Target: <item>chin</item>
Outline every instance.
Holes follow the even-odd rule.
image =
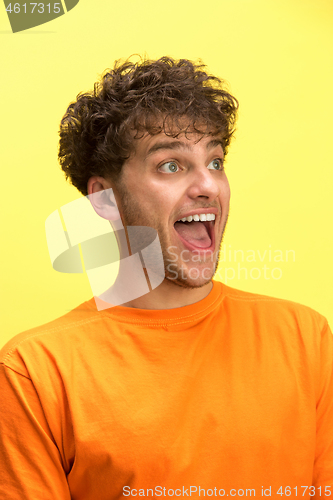
[[[165,269],[165,276],[168,281],[180,287],[189,289],[193,289],[200,288],[210,283],[211,283],[214,273],[212,269],[209,273],[207,269],[203,276],[198,268],[192,268],[188,271],[189,270],[183,268],[171,270]],[[192,277],[195,275],[197,277]]]

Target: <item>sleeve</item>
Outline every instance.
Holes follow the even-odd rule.
[[[315,498],[333,497],[333,335],[327,323],[321,334],[320,363],[320,370],[317,405],[316,447],[313,476],[313,484],[315,487]]]
[[[37,393],[31,380],[25,376],[0,363],[0,498],[8,500],[70,500],[71,496],[64,469],[62,465],[61,456],[53,438]]]

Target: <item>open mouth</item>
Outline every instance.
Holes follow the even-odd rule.
[[[214,250],[215,239],[214,236],[214,230],[215,220],[209,220],[203,221],[199,220],[194,220],[190,221],[186,220],[187,221],[176,221],[174,224],[174,228],[183,244],[190,250],[205,251],[210,251]]]

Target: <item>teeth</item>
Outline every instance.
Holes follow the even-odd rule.
[[[181,221],[184,222],[198,221],[211,221],[215,220],[215,214],[194,214],[196,215],[185,217],[183,218],[178,220],[177,222]]]

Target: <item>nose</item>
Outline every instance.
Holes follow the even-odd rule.
[[[210,202],[220,195],[221,189],[220,185],[221,183],[221,172],[215,172],[207,168],[207,166],[201,166],[201,165],[191,171],[191,181],[187,193],[190,198],[194,199],[199,197],[206,200],[206,201]]]

